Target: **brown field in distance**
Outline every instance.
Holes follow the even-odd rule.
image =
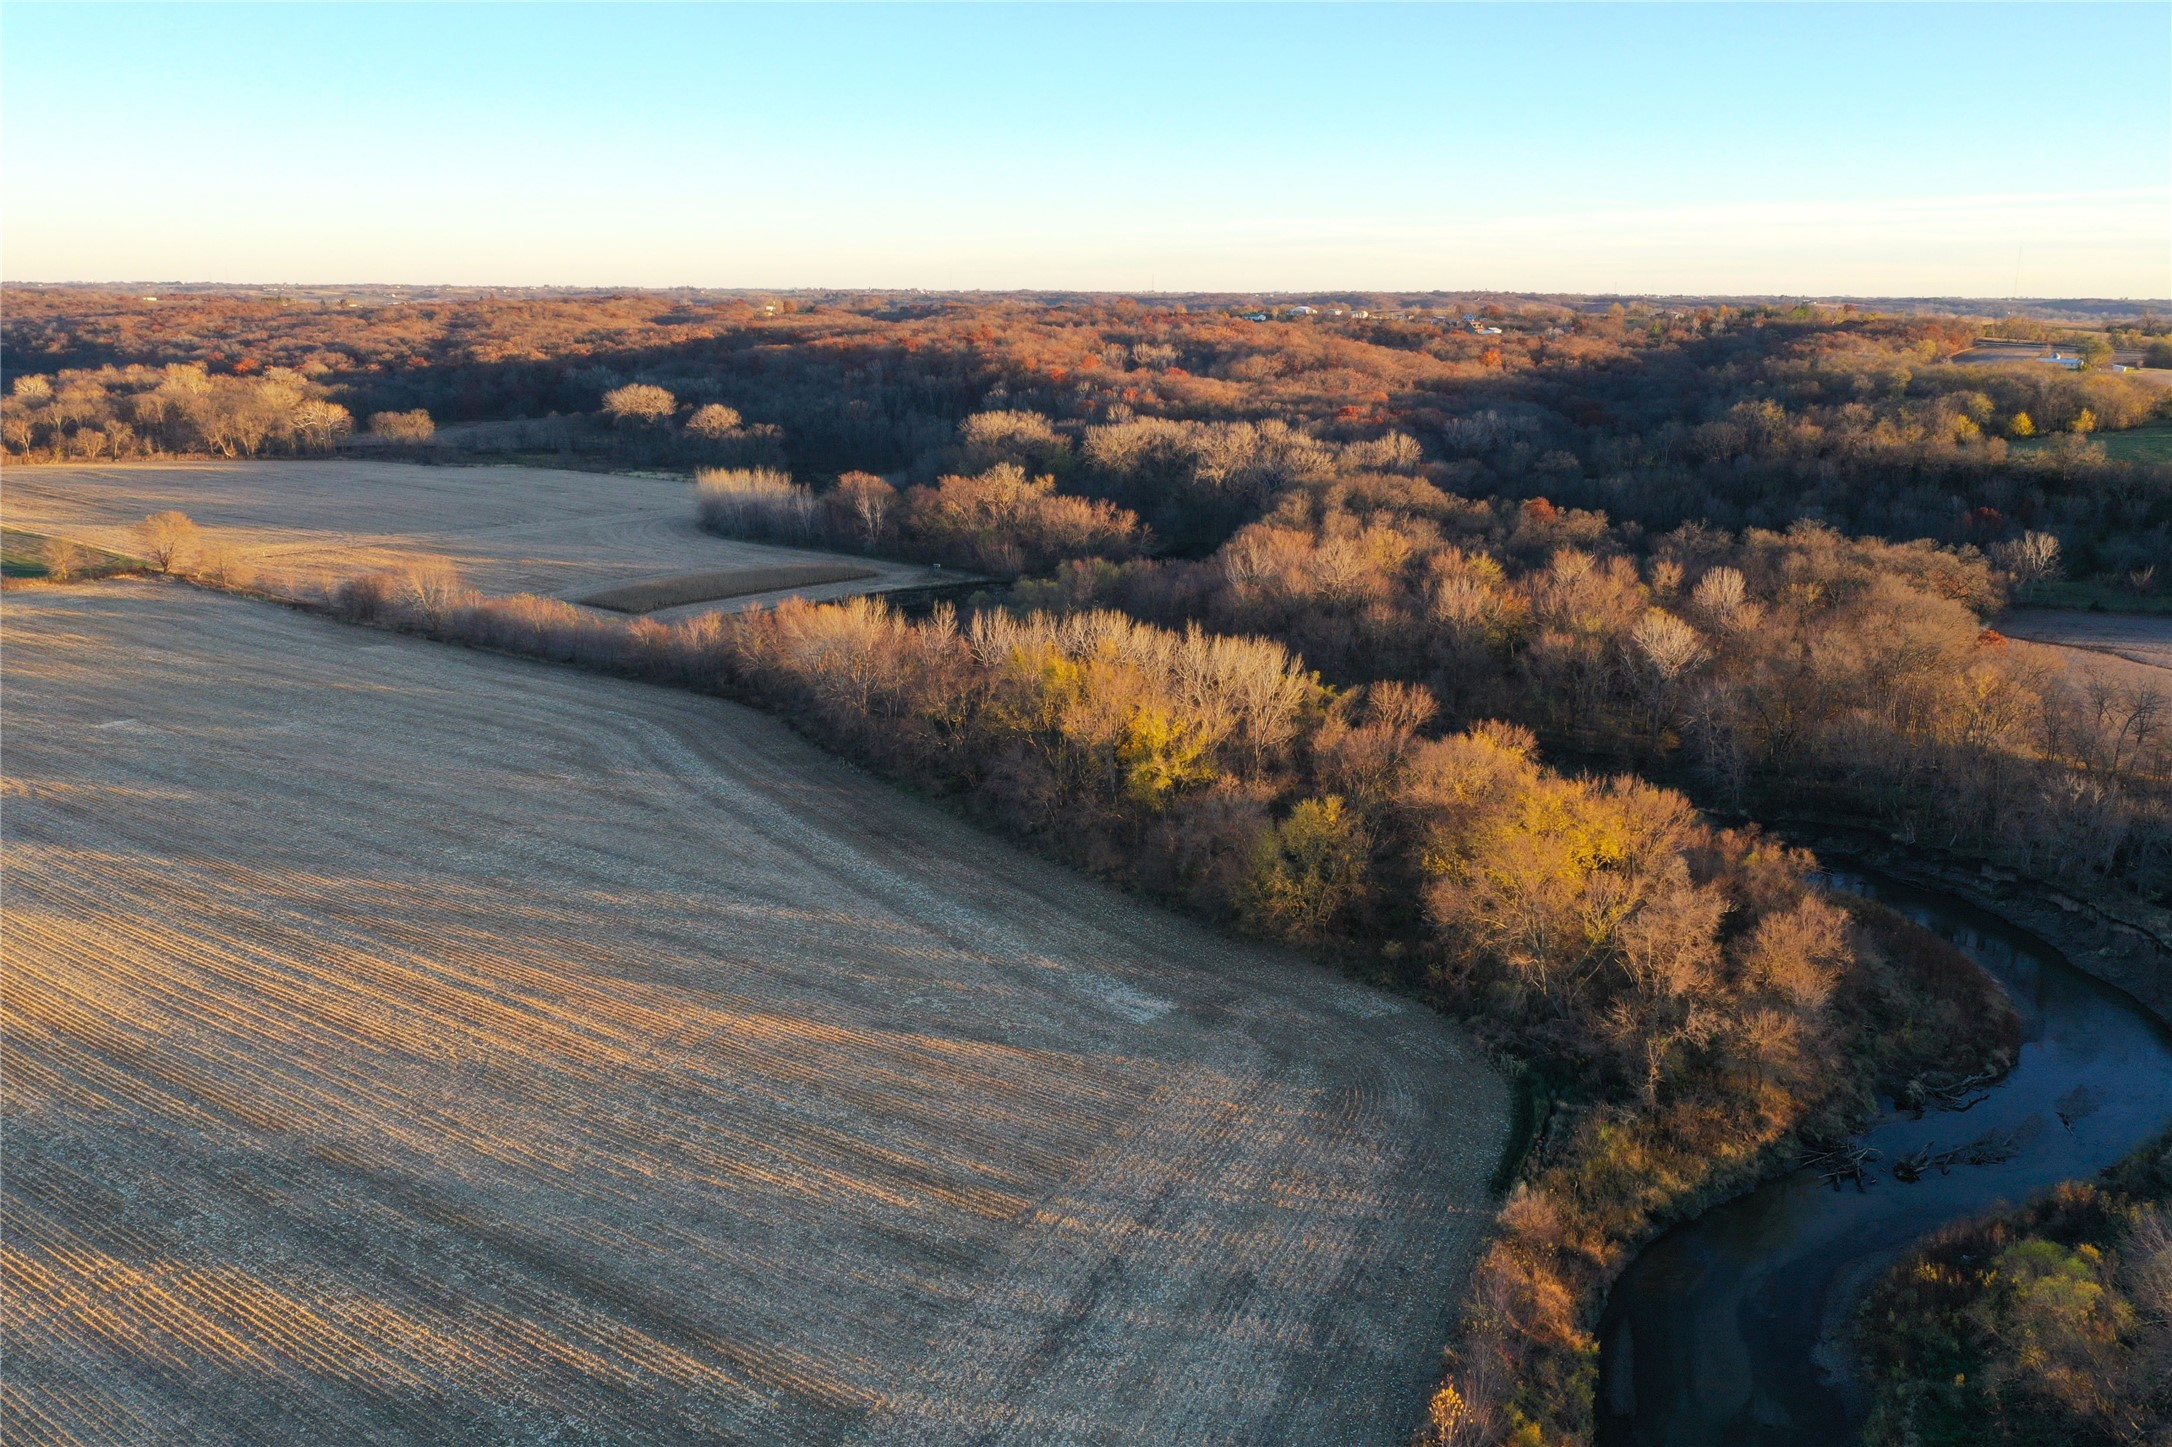
[[[715,700],[386,636],[177,586],[124,582],[7,597],[5,1384],[0,1434],[17,1443],[1404,1443],[1420,1415],[1472,1251],[1491,1218],[1485,1183],[1506,1137],[1507,1089],[1460,1032],[1431,1012],[1283,956],[1233,943],[996,842],[820,753],[772,720]]]
[[[587,606],[635,614],[644,614],[706,602],[721,601],[783,590],[877,577],[874,569],[846,564],[807,564],[708,572],[673,576],[611,589],[575,600]]]
[[[2008,636],[2067,648],[2093,651],[2122,658],[2165,675],[2158,682],[2172,686],[2172,615],[2111,612],[2098,613],[2074,609],[2014,608],[1998,619],[1995,626]]]
[[[1996,629],[2014,639],[2023,656],[2042,665],[2054,674],[2066,674],[2083,687],[2102,685],[2124,693],[2152,691],[2172,700],[2172,614],[2098,613],[2074,609],[2029,608],[2011,610],[1996,620]]]
[[[136,464],[10,466],[0,495],[0,516],[8,527],[130,553],[137,549],[134,528],[148,513],[182,510],[269,579],[340,576],[429,557],[451,560],[467,584],[495,596],[525,592],[574,599],[602,590],[693,573],[813,565],[852,568],[859,577],[783,590],[816,600],[914,586],[957,576],[911,564],[723,539],[698,529],[691,483],[669,478],[524,467],[453,467],[340,459]],[[778,594],[737,596],[722,606],[745,607]]]

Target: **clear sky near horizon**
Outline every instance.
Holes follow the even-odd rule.
[[[2122,4],[1272,5],[50,5],[0,7],[0,272],[15,281],[85,280],[1206,290],[1430,289],[1895,295],[2172,297],[2172,5]]]

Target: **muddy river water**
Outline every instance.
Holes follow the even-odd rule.
[[[2024,1016],[2026,1038],[2015,1070],[1970,1109],[1923,1114],[1888,1109],[1861,1140],[1880,1153],[1874,1186],[1833,1188],[1801,1169],[1675,1229],[1649,1246],[1618,1282],[1601,1322],[1600,1437],[1602,1447],[1828,1447],[1854,1442],[1866,1403],[1848,1375],[1844,1332],[1869,1282],[1916,1239],[1950,1220],[2101,1170],[2162,1127],[2172,1112],[2172,1037],[2125,996],[2074,970],[2036,939],[1961,901],[1878,878],[1835,871],[1834,884],[1885,901],[1965,949],[2002,982]],[[1933,1142],[1940,1152],[1995,1132],[2009,1133],[2016,1152],[2002,1164],[1962,1165],[1904,1184],[1890,1169],[1897,1159]]]

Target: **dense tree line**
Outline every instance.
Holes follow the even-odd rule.
[[[1003,461],[974,476],[950,475],[902,493],[873,473],[848,473],[821,496],[775,469],[708,469],[697,474],[699,509],[704,525],[723,534],[790,544],[889,553],[1011,577],[1049,569],[1077,558],[1126,559],[1143,550],[1149,541],[1133,513],[1106,502],[1058,492],[1052,476],[1032,477],[1016,464]]]
[[[325,454],[344,446],[370,446],[384,456],[456,460],[482,453],[543,452],[622,465],[687,467],[776,464],[781,458],[781,433],[774,425],[746,424],[734,409],[715,403],[682,406],[666,389],[634,383],[612,390],[594,415],[470,424],[444,433],[427,408],[370,412],[366,431],[358,434],[352,415],[325,384],[283,367],[245,375],[213,374],[194,363],[18,375],[7,398],[0,399],[0,450],[26,460],[70,461],[200,455],[230,458]]]
[[[2172,510],[2163,467],[2107,463],[2089,436],[2162,416],[2167,391],[2134,376],[2032,364],[1957,365],[1982,322],[1809,307],[1673,307],[1504,298],[1374,298],[1342,315],[1253,323],[1240,302],[856,297],[772,302],[633,294],[386,301],[192,295],[151,300],[109,291],[12,288],[0,327],[0,364],[11,377],[111,365],[185,363],[240,377],[279,367],[326,386],[356,416],[424,409],[440,424],[611,418],[604,397],[631,386],[673,393],[680,425],[711,404],[777,430],[781,456],[709,455],[661,443],[686,431],[559,426],[548,443],[683,465],[783,465],[817,483],[863,469],[914,484],[983,469],[959,460],[957,424],[978,412],[1034,412],[1047,419],[1069,468],[1031,468],[1138,512],[1167,549],[1195,557],[1253,518],[1246,496],[1268,458],[1231,477],[1217,427],[1281,425],[1317,446],[1409,437],[1428,480],[1465,496],[1543,497],[1661,530],[1695,519],[1734,531],[1815,518],[1850,532],[1988,545],[2032,529],[2057,533],[2077,574],[2121,576],[2155,565],[2172,577]],[[1087,445],[1090,429],[1133,421],[1173,425],[1144,431]]]
[[[1976,550],[1845,537],[1814,522],[1735,535],[1692,524],[1657,537],[1541,501],[1471,503],[1412,478],[1295,490],[1199,563],[1075,561],[1019,591],[1021,602],[1060,609],[1117,606],[1144,617],[1278,637],[1342,682],[1422,681],[1457,723],[1504,717],[1532,726],[1558,747],[1654,771],[1684,771],[1709,801],[1732,809],[1831,808],[1865,815],[1930,845],[1996,858],[2043,877],[2161,897],[2172,887],[2172,737],[2166,699],[2144,687],[2081,681],[2026,660],[1985,624],[2031,556],[2025,548],[1995,547],[2004,567]]]
[[[1534,727],[1554,748],[1680,778],[1725,809],[1830,809],[1876,819],[1901,836],[2010,863],[2040,877],[2161,898],[2172,885],[2172,740],[2164,698],[2143,687],[2078,679],[2030,661],[1984,624],[2015,588],[2058,567],[2056,535],[2029,531],[1982,549],[1848,537],[1814,521],[1735,534],[1694,523],[1661,534],[1540,498],[1475,500],[1439,485],[1406,435],[1333,443],[1277,423],[1182,424],[1140,419],[1088,428],[1075,450],[1045,417],[1012,410],[966,418],[946,460],[988,469],[899,494],[880,478],[858,473],[824,491],[769,477],[761,499],[743,491],[705,502],[711,526],[745,535],[910,553],[1011,574],[1056,568],[1014,592],[1016,605],[1070,612],[1112,607],[1162,624],[1277,637],[1338,683],[1421,682],[1459,727],[1496,717]],[[1200,560],[1143,558],[1127,512],[1098,528],[1051,481],[1090,469],[1124,484],[1095,490],[1132,501],[1159,497],[1174,526],[1222,507],[1261,515]],[[1055,528],[1034,507],[1078,521]]]
[[[328,453],[355,430],[347,408],[329,399],[327,389],[295,372],[276,368],[257,376],[213,375],[200,366],[177,364],[157,368],[142,366],[16,377],[0,408],[0,440],[10,456],[56,460],[113,460],[191,453],[231,458]]]

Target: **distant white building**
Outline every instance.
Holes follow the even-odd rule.
[[[1312,306],[1305,305],[1297,305],[1287,309],[1287,315],[1294,317],[1303,317],[1313,315],[1315,310]]]

